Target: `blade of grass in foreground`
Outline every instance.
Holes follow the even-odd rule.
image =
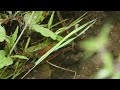
[[[86,13],[84,14],[77,19],[67,26],[59,29],[54,33],[58,34],[62,33],[66,30],[67,30],[78,23],[82,21],[85,17],[84,16],[88,13]]]
[[[83,34],[83,32],[84,32],[92,25],[96,22],[96,19],[95,20],[90,21],[77,28],[67,35],[68,35],[62,39],[62,40],[58,43],[51,49],[35,62],[35,65],[33,66],[33,68],[30,69],[21,79],[23,79],[29,72],[32,71],[39,63],[42,62],[46,57],[49,56],[52,52],[54,52],[55,50],[58,50],[58,49],[60,47],[61,44],[64,44],[65,41],[74,34],[83,29],[83,31],[79,34],[78,35],[80,35]],[[88,25],[88,27],[86,27]],[[85,28],[84,30],[83,28]],[[85,27],[86,27],[86,28]],[[72,41],[72,40],[71,41]]]
[[[49,54],[51,54],[52,52],[55,51],[56,49],[59,48],[59,46],[63,43],[64,43],[64,41],[65,41],[74,34],[81,30],[81,29],[85,28],[86,26],[90,24],[90,27],[92,24],[95,23],[96,20],[93,20],[79,27],[80,27],[74,30],[70,33],[65,38],[63,38],[63,40],[62,40],[46,53],[40,59],[38,59],[38,61],[35,62],[35,66],[38,65],[42,60],[45,59]],[[86,31],[86,29],[83,30],[83,31]],[[91,23],[91,24],[90,23]],[[88,29],[88,28],[87,28]]]
[[[58,47],[57,50],[63,47],[71,42],[78,37],[84,33],[86,32],[84,31],[86,31],[96,22],[94,22],[88,26],[80,33],[76,36],[70,39],[69,39]]]

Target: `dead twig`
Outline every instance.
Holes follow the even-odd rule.
[[[60,69],[74,73],[74,75],[73,79],[77,78],[76,77],[76,71],[75,71],[65,68],[58,66],[48,61],[47,60],[48,65],[49,63],[50,65]]]

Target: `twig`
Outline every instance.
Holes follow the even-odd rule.
[[[60,22],[64,20],[63,19],[61,15],[60,11],[57,11],[57,15],[60,21]],[[64,27],[68,25],[64,22],[60,24],[62,24],[63,28]],[[66,31],[67,34],[70,32]]]
[[[12,53],[15,47],[23,34],[25,30],[28,25],[28,24],[32,18],[32,16],[33,16],[35,11],[33,11],[31,15],[24,28],[16,41],[13,46],[11,50],[10,51],[9,55]]]
[[[73,80],[74,78],[75,80],[76,75],[76,71],[75,71],[61,67],[51,63],[52,62],[47,61],[48,65],[49,63],[50,65],[55,67],[66,71],[73,72],[74,74]]]
[[[61,23],[62,20],[63,22],[63,19],[60,13],[60,11],[57,11],[57,15]],[[64,27],[67,25],[64,21],[62,24],[63,28]]]
[[[27,75],[37,66],[34,66],[25,74],[24,75],[21,79],[24,79],[22,78],[26,77],[26,75]]]

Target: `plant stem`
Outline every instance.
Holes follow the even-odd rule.
[[[76,71],[71,70],[66,68],[61,67],[51,63],[52,62],[47,61],[48,65],[49,63],[50,65],[60,69],[74,73],[74,75],[73,79],[77,78],[76,77]]]
[[[10,51],[9,55],[11,55],[11,54],[16,46],[18,42],[23,34],[25,30],[28,25],[28,24],[32,18],[32,16],[33,16],[35,11],[33,11],[31,15],[24,28],[16,41],[13,46],[11,50]]]
[[[34,66],[25,74],[24,75],[21,79],[22,79],[29,73],[37,66]]]
[[[63,22],[63,19],[61,15],[60,11],[57,11],[57,15],[61,23],[62,20]],[[64,21],[62,24],[63,28],[64,27],[67,25]]]

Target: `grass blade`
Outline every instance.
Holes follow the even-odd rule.
[[[59,47],[63,47],[61,46],[62,45],[64,46],[65,44],[67,44],[79,36],[79,35],[83,34],[92,25],[96,22],[96,19],[95,20],[92,20],[75,29],[75,30],[74,30],[66,36],[58,43],[52,48],[47,52],[40,58],[35,62],[35,65],[21,79],[23,79],[29,72],[32,71],[39,63],[42,62],[46,57],[49,56],[51,53],[60,48]],[[79,34],[77,36],[71,39],[69,39],[74,34],[83,29],[84,27],[85,29]],[[87,28],[85,28],[87,25],[89,25]],[[66,41],[67,39],[68,41]],[[64,43],[66,43],[64,44]],[[90,24],[90,25],[89,24]],[[69,39],[69,40],[68,40]],[[65,41],[66,41],[66,42]]]
[[[40,58],[35,62],[35,67],[37,65],[42,61],[50,54],[56,50],[58,47],[59,49],[59,46],[71,36],[75,33],[87,26],[87,25],[96,21],[97,20],[93,20],[91,21],[87,22],[89,23],[84,24],[78,28],[74,30],[65,37],[58,43],[51,49]],[[86,27],[85,31],[87,29]],[[82,33],[83,33],[83,32],[82,31]]]
[[[88,26],[80,33],[76,36],[70,39],[69,39],[58,47],[56,50],[57,50],[63,47],[71,42],[78,37],[84,33],[86,33],[84,32],[88,30],[88,28],[89,28],[96,22],[94,22],[92,23]]]
[[[48,28],[50,29],[51,24],[52,26],[53,19],[55,12],[56,11],[53,11],[48,23]]]
[[[65,31],[66,30],[67,30],[78,23],[84,19],[84,16],[88,13],[83,14],[81,17],[80,17],[74,21],[68,26],[58,29],[58,30],[54,33],[59,34]]]

